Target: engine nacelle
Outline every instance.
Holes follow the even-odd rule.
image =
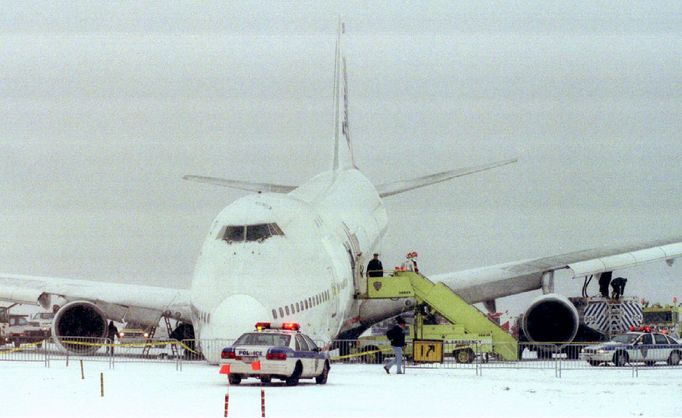
[[[91,353],[97,351],[106,337],[107,327],[107,318],[100,308],[96,304],[86,301],[74,301],[66,304],[58,310],[53,320],[52,327],[52,335],[57,343],[65,350],[77,353]]]
[[[572,342],[578,331],[580,323],[578,311],[568,298],[557,294],[547,294],[539,297],[534,300],[524,314],[522,322],[522,328],[525,335],[529,341],[533,342],[552,343],[555,345],[561,345]]]

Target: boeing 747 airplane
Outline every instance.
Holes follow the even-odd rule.
[[[297,321],[311,338],[327,341],[336,338],[354,338],[372,324],[411,308],[412,300],[363,300],[355,297],[363,288],[363,267],[372,253],[377,252],[387,229],[387,215],[383,202],[384,198],[443,181],[513,163],[514,159],[480,166],[453,170],[409,180],[373,185],[356,166],[353,156],[348,112],[346,63],[340,49],[341,29],[337,41],[334,92],[336,98],[334,150],[330,169],[298,186],[259,183],[187,175],[186,179],[255,192],[230,204],[214,219],[201,250],[189,290],[116,283],[0,273],[0,300],[41,306],[56,312],[53,322],[53,337],[67,350],[83,349],[63,343],[63,337],[105,337],[107,320],[154,326],[164,316],[193,326],[197,340],[209,362],[218,362],[220,350],[207,349],[215,339],[232,339],[251,329],[257,321]],[[682,255],[682,236],[623,248],[604,248],[435,276],[431,278],[445,283],[468,302],[493,302],[497,298],[542,288],[544,295],[532,304],[525,316],[532,318],[534,312],[561,317],[577,326],[578,320],[575,310],[567,299],[553,293],[553,275],[556,270],[570,269],[574,276],[596,274],[658,260],[670,260]],[[568,342],[576,333],[567,331],[566,335],[554,336]],[[530,327],[525,330],[530,339],[537,331]]]

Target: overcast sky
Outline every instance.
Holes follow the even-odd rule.
[[[243,192],[182,181],[184,173],[297,185],[331,166],[333,139],[332,91],[336,21],[341,14],[348,28],[344,46],[350,85],[350,120],[358,166],[375,184],[514,157],[517,164],[386,199],[390,227],[381,251],[386,266],[396,265],[408,250],[417,250],[426,275],[584,249],[682,235],[682,4],[678,2],[315,2],[101,2],[0,2],[0,271],[6,272],[189,287],[195,260],[213,217]],[[665,302],[674,294],[682,296],[682,267],[662,264],[615,273],[630,278],[626,292]],[[563,279],[559,288],[568,295],[579,295],[581,283]],[[504,301],[502,308],[522,309],[529,295]]]

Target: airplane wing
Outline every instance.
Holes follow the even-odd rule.
[[[517,159],[511,159],[478,166],[456,169],[429,175],[413,179],[387,183],[375,186],[381,198],[386,197],[423,187],[433,184],[443,182],[455,178],[483,171],[517,162]]]
[[[88,302],[97,306],[108,319],[112,320],[157,326],[160,317],[165,316],[185,322],[191,322],[189,290],[139,285],[48,277],[42,277],[0,273],[0,300],[13,303],[37,305],[50,310],[56,305],[60,307],[72,302]]]
[[[267,183],[245,182],[247,181],[234,180],[212,177],[192,175],[186,175],[182,178],[186,180],[210,184],[242,190],[253,192],[264,192],[287,193],[295,189],[297,186],[282,185]]]
[[[580,251],[559,255],[508,263],[487,267],[443,274],[429,275],[430,280],[443,282],[468,303],[475,303],[493,300],[497,298],[534,290],[542,288],[543,274],[561,270],[569,270],[575,278],[620,269],[629,268],[656,261],[666,261],[671,264],[674,259],[682,256],[682,237],[674,237],[669,239],[664,239],[632,245],[600,248]]]

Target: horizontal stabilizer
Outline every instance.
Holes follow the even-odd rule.
[[[295,189],[296,186],[281,185],[268,183],[263,183],[249,182],[211,177],[191,175],[186,175],[182,178],[186,180],[232,188],[254,192],[264,192],[287,193]]]
[[[454,178],[471,174],[483,171],[517,162],[517,158],[473,167],[457,169],[434,174],[409,180],[398,181],[377,186],[380,197],[390,196],[448,180]]]

